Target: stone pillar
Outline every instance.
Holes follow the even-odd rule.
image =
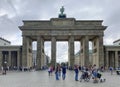
[[[30,62],[32,59],[32,40],[28,37],[27,36],[23,36],[23,41],[22,54],[22,66],[23,68],[26,67],[28,68],[32,66],[32,63]]]
[[[112,51],[111,55],[112,53],[111,57],[113,58],[111,58],[112,60],[111,59],[112,65],[112,67],[116,68],[115,67],[115,51]]]
[[[43,37],[39,36],[37,38],[37,53],[36,64],[36,68],[37,70],[41,69],[41,62],[42,50],[42,38]]]
[[[0,68],[2,65],[3,57],[2,52],[0,49]]]
[[[41,67],[45,65],[44,62],[44,54],[45,56],[44,49],[44,41],[42,37],[41,39],[41,48],[42,52],[41,59]]]
[[[81,51],[79,54],[79,65],[82,65],[82,62],[80,61],[82,61],[81,57],[80,53],[81,55]],[[81,45],[81,42],[80,43]],[[81,50],[81,47],[80,48]]]
[[[104,66],[104,58],[103,45],[103,36],[99,36],[98,41],[99,42],[98,45],[98,51],[99,63],[99,67],[102,66]]]
[[[88,66],[89,64],[89,40],[88,36],[84,36],[83,38],[82,36],[81,43],[81,50],[82,54],[81,52],[82,58],[82,60],[83,64],[81,65],[85,65]]]
[[[29,40],[28,49],[29,47],[28,57],[27,61],[29,61],[28,64],[28,66],[29,68],[33,66],[32,61],[33,57],[32,59],[32,39],[29,38],[28,42]]]
[[[17,67],[21,66],[20,65],[20,53],[21,52],[17,51]]]
[[[9,68],[11,65],[11,51],[9,51],[8,63]]]
[[[23,36],[23,41],[22,54],[22,67],[27,67],[27,59],[28,55],[27,57],[28,53],[28,38],[25,36]]]
[[[75,59],[74,52],[74,37],[72,36],[70,36],[68,46],[69,44],[69,49],[68,47],[69,53],[68,51],[69,55],[68,57],[69,65],[69,66],[73,67],[74,65],[75,60],[74,57]]]
[[[52,37],[51,42],[52,40],[51,45],[51,63],[54,67],[56,63],[56,38],[54,37]]]
[[[105,63],[107,70],[109,67],[109,57],[108,57],[109,55],[109,51],[106,50],[106,65]]]
[[[118,66],[118,51],[115,51],[115,68],[119,67]]]
[[[84,53],[85,59],[85,65],[87,65],[88,67],[89,63],[89,41],[88,36],[85,36],[85,41],[84,45],[85,44],[84,48],[84,52],[85,54]]]
[[[113,55],[112,52],[111,50],[109,53],[109,62],[110,64],[108,65],[113,67],[112,61],[114,61],[112,55]]]

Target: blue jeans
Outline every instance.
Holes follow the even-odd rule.
[[[75,73],[75,80],[78,81],[78,73]]]
[[[59,80],[59,73],[57,72],[55,73],[56,77],[56,80]]]
[[[61,72],[59,70],[58,74],[59,72],[59,78],[61,76]]]
[[[63,73],[62,76],[63,80],[65,80],[66,74]]]

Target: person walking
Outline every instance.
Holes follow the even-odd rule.
[[[63,64],[62,69],[62,79],[65,80],[66,76],[66,68],[65,64]]]
[[[59,80],[59,67],[57,66],[55,70],[55,74],[56,80]]]
[[[113,72],[113,67],[111,67],[113,66],[109,67],[109,69],[111,73],[112,76]]]
[[[78,80],[79,69],[77,65],[74,66],[75,76],[75,81],[79,81]]]
[[[59,77],[61,76],[61,67],[62,66],[58,65],[58,69]]]
[[[48,70],[48,74],[50,77],[51,71],[51,67],[49,67]]]

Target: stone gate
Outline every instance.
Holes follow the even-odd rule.
[[[56,63],[56,42],[59,41],[68,41],[68,56],[69,66],[73,66],[74,64],[74,41],[79,41],[81,46],[80,51],[81,51],[80,58],[80,64],[83,65],[88,65],[89,63],[89,41],[93,42],[92,43],[93,55],[93,63],[97,65],[98,67],[102,65],[104,65],[104,58],[103,45],[103,41],[104,31],[107,27],[102,25],[103,20],[77,20],[74,18],[52,18],[49,20],[23,20],[24,25],[19,27],[22,32],[23,41],[22,56],[22,66],[26,67],[31,66],[32,54],[32,43],[33,41],[37,41],[37,66],[35,66],[39,69],[44,64],[42,64],[44,60],[44,42],[47,41],[51,41],[51,62],[54,66]]]

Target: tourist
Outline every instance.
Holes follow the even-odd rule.
[[[65,64],[63,64],[62,69],[62,79],[65,80],[66,76],[66,68]]]
[[[59,78],[61,75],[61,67],[62,66],[58,65],[58,70]]]
[[[112,76],[113,73],[113,67],[109,67],[109,69],[111,73]]]
[[[57,66],[55,70],[55,74],[56,80],[59,80],[59,67]]]
[[[98,79],[97,76],[98,71],[95,63],[93,66],[92,72],[93,76],[93,79],[94,83],[98,83]]]
[[[78,80],[79,69],[77,65],[74,66],[75,76],[75,81],[79,81]]]
[[[51,71],[51,67],[49,67],[48,70],[48,74],[50,77]]]

